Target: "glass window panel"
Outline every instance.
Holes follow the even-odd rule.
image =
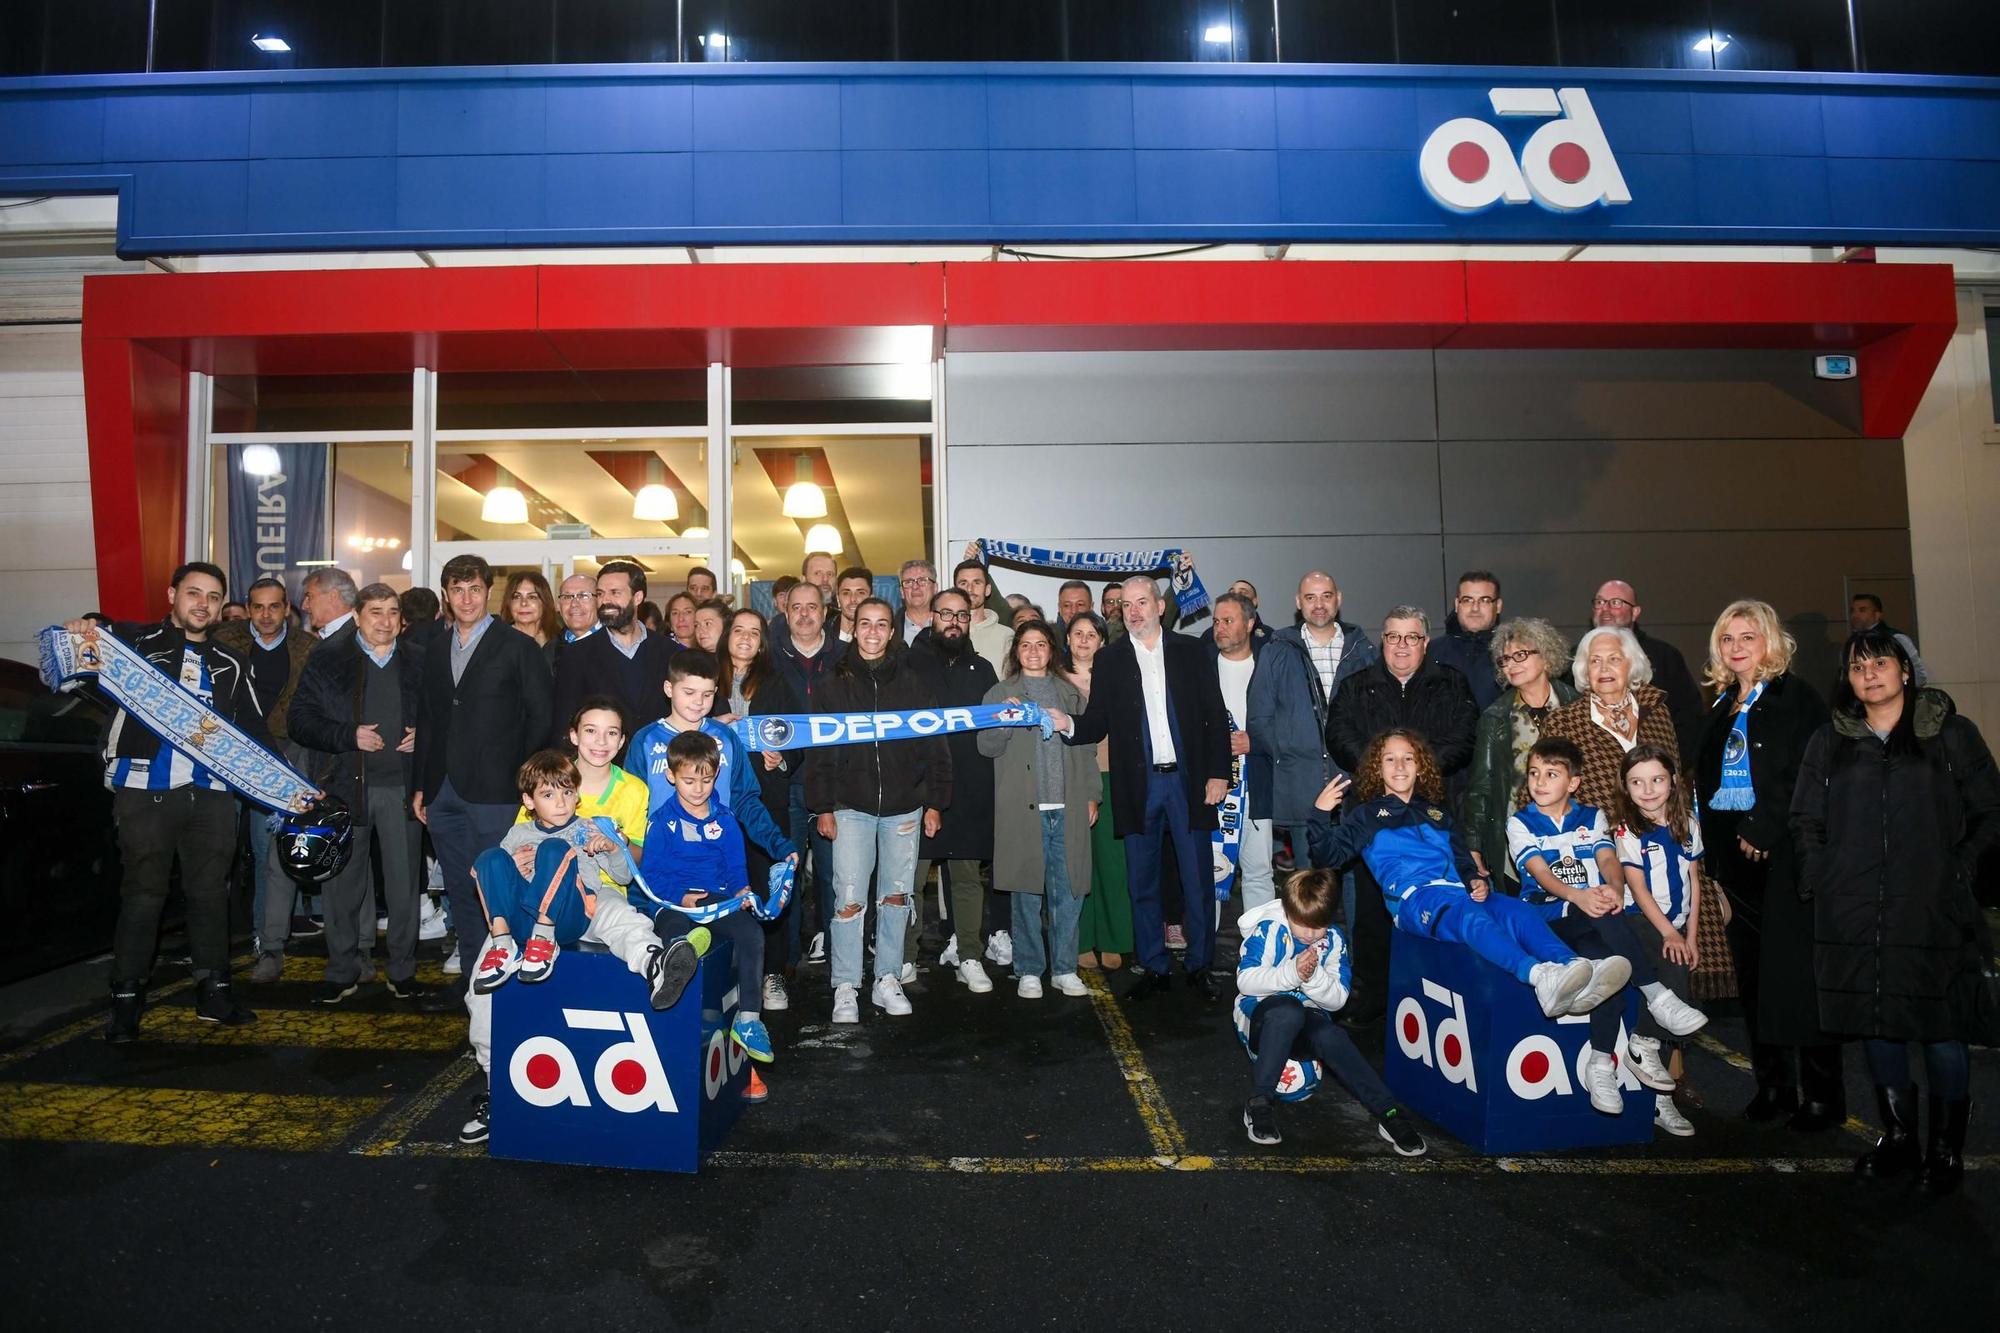
[[[211,559],[228,572],[232,600],[241,600],[250,583],[266,573],[281,574],[296,605],[302,580],[312,567],[330,560],[349,572],[360,585],[382,581],[401,591],[411,586],[411,572],[404,567],[411,530],[410,445],[399,442],[284,446],[290,458],[311,457],[327,470],[333,484],[318,515],[305,516],[293,508],[287,515],[294,523],[309,516],[323,540],[312,542],[295,535],[285,546],[261,550],[252,544],[239,553],[232,548],[231,496],[254,497],[261,479],[241,469],[242,447],[221,445],[211,447]],[[288,552],[294,559],[274,561]]]
[[[705,425],[707,417],[705,371],[688,370],[441,374],[438,379],[438,428],[443,429],[563,429],[595,426],[609,428]]]
[[[573,532],[576,538],[663,538],[681,535],[691,528],[710,526],[705,439],[595,440],[581,436],[566,440],[518,440],[440,441],[437,446],[436,538],[449,541],[532,540]],[[664,485],[675,495],[674,518],[663,520],[635,517],[634,499],[646,485]],[[486,501],[501,486],[518,491],[525,507],[525,521],[513,521]]]
[[[1855,0],[1864,68],[1873,72],[1919,73],[2000,76],[2000,5],[1991,0]]]
[[[1708,69],[1714,66],[1709,52],[1696,50],[1696,44],[1709,35],[1708,0],[1625,0],[1614,6],[1599,0],[1555,0],[1561,63],[1573,67]]]
[[[682,25],[684,59],[691,61],[733,61],[896,60],[895,0],[852,0],[839,4],[800,4],[795,0],[685,0]]]
[[[297,431],[408,430],[412,423],[411,378],[408,374],[278,376],[220,375],[215,378],[212,429],[218,432],[267,431]]]
[[[168,70],[372,67],[381,62],[383,9],[378,0],[331,6],[316,0],[158,0],[155,69]],[[289,44],[289,52],[269,53],[252,45],[253,36],[277,37]]]
[[[821,523],[834,528],[840,549],[834,556],[840,569],[860,565],[892,582],[902,561],[929,556],[932,546],[930,527],[930,438],[925,435],[886,435],[875,438],[816,436],[805,430],[798,437],[740,439],[737,443],[732,481],[732,534],[735,550],[753,580],[767,581],[800,571],[808,535]],[[787,518],[782,511],[784,492],[801,479],[821,487],[828,510],[824,518]]]
[[[733,373],[732,421],[741,425],[820,423],[928,422],[931,414],[929,362],[908,364],[791,368],[741,368]]]
[[[1551,9],[1544,3],[1521,4],[1518,0],[1396,0],[1397,46],[1400,61],[1415,64],[1496,65],[1551,65],[1555,63],[1555,28]]]
[[[42,32],[43,51],[42,71],[49,75],[141,71],[145,70],[148,23],[148,0],[52,0],[45,8]]]
[[[389,63],[397,66],[540,64],[552,63],[555,54],[554,0],[393,0],[386,13],[384,42]]]
[[[1716,69],[1838,71],[1851,69],[1846,16],[1846,0],[1711,0],[1712,26],[1719,41],[1728,40],[1714,52]]]
[[[1395,59],[1393,0],[1280,0],[1280,55],[1285,62],[1338,63],[1389,63]]]
[[[16,0],[16,3],[0,3],[0,77],[40,75],[43,66],[47,0]]]
[[[1070,59],[1178,62],[1224,62],[1269,58],[1270,16],[1267,0],[1250,5],[1237,0],[1074,0],[1069,7]]]
[[[1068,58],[1065,47],[1064,0],[901,0],[896,10],[899,59],[919,61],[1058,61]]]
[[[671,62],[677,60],[677,0],[558,0],[556,15],[557,50],[563,63],[642,63]]]

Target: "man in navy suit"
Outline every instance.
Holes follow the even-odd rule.
[[[1094,666],[1089,704],[1074,719],[1052,709],[1050,718],[1069,743],[1094,745],[1109,735],[1113,829],[1124,840],[1139,968],[1127,998],[1137,999],[1169,988],[1171,960],[1165,945],[1161,895],[1162,837],[1170,839],[1182,882],[1188,983],[1207,999],[1219,998],[1226,987],[1210,973],[1214,940],[1211,833],[1217,826],[1217,809],[1226,794],[1231,764],[1229,723],[1216,672],[1198,640],[1164,632],[1162,594],[1150,575],[1127,579],[1123,586],[1126,635],[1101,651]]]

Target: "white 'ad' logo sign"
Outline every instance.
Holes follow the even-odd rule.
[[[1496,117],[1555,117],[1530,135],[1517,160],[1507,139],[1492,122],[1467,117],[1450,120],[1433,131],[1421,149],[1419,171],[1427,193],[1443,207],[1462,213],[1478,212],[1498,203],[1517,205],[1533,201],[1552,211],[1573,212],[1599,205],[1625,205],[1633,199],[1585,90],[1578,88],[1493,88],[1488,95]]]

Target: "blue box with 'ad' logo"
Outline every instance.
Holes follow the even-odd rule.
[[[613,955],[585,945],[564,949],[549,980],[533,985],[513,981],[494,992],[490,1155],[502,1158],[694,1173],[702,1157],[718,1147],[742,1111],[747,1058],[728,1036],[739,1002],[728,941],[717,939],[676,1006],[662,1013],[651,1010],[647,984]]]

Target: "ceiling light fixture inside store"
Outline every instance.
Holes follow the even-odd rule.
[[[730,565],[732,580],[739,584],[745,581],[747,577],[747,571],[743,561],[739,559],[732,558]]]
[[[824,553],[838,556],[843,553],[844,544],[838,529],[827,523],[814,524],[807,532],[804,541],[804,550],[806,554]]]
[[[413,569],[413,553],[409,551],[405,551],[402,556],[401,561],[401,568],[405,571],[409,571]]]
[[[826,517],[828,510],[824,491],[814,481],[813,463],[810,455],[800,454],[795,457],[795,482],[786,491],[783,499],[782,512],[785,517],[796,519],[817,519]]]
[[[280,36],[276,35],[254,34],[251,39],[252,45],[261,51],[268,53],[286,53],[292,50],[288,42]]]
[[[647,481],[635,495],[632,512],[634,519],[643,521],[668,522],[678,519],[678,501],[673,489],[664,484],[665,470],[663,462],[655,455],[647,459]]]
[[[694,540],[706,540],[710,534],[708,527],[696,525],[684,529],[679,535],[685,539]]]
[[[1231,42],[1233,34],[1231,26],[1227,24],[1215,24],[1207,27],[1203,34],[1204,41],[1213,44],[1227,44]]]
[[[1694,43],[1693,50],[1700,53],[1709,54],[1718,53],[1728,48],[1732,44],[1729,35],[1711,33]]]
[[[528,522],[527,504],[523,493],[514,486],[512,476],[504,469],[498,469],[499,483],[485,495],[481,512],[482,521],[495,524],[522,525]]]
[[[240,457],[240,466],[245,473],[253,476],[268,477],[280,475],[282,468],[282,462],[275,448],[266,444],[253,444],[244,448]]]

